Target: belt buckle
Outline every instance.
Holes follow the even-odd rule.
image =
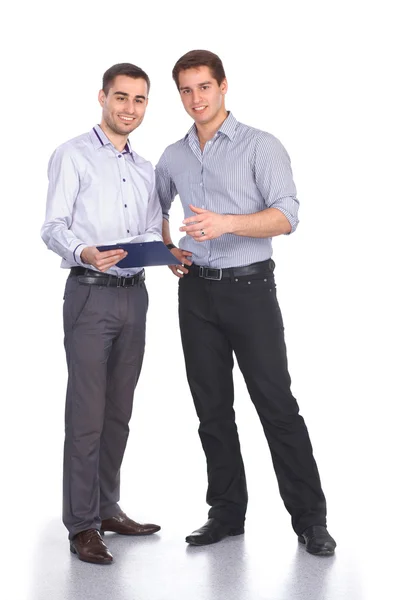
[[[205,279],[211,280],[215,280],[220,281],[222,278],[222,269],[220,269],[205,267],[200,266],[199,269],[199,276]],[[212,275],[211,272],[215,272]]]
[[[135,276],[130,277],[130,278],[122,276],[121,277],[122,283],[122,287],[125,288],[129,287],[133,287],[135,283]]]

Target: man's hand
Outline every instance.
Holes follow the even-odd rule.
[[[190,209],[197,215],[183,220],[184,226],[180,227],[180,231],[184,232],[192,237],[196,241],[201,242],[217,238],[224,234],[229,232],[229,227],[231,215],[222,215],[190,205],[189,204]]]
[[[86,247],[81,253],[81,260],[85,263],[93,266],[100,271],[104,272],[116,264],[121,260],[127,256],[127,252],[122,249],[114,249],[101,252],[94,246]]]
[[[181,262],[181,265],[169,265],[170,270],[179,278],[183,277],[184,275],[188,273],[188,269],[184,267],[185,264],[190,266],[193,262],[188,259],[193,255],[189,252],[178,248],[174,248],[170,250],[173,255]]]

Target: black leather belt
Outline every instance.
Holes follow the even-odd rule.
[[[265,275],[272,274],[276,265],[272,259],[268,259],[268,260],[251,264],[246,266],[221,269],[200,266],[193,264],[187,267],[190,272],[184,277],[193,276],[213,280],[217,280],[227,279],[234,280],[243,277],[258,275],[260,276]]]
[[[144,270],[130,277],[117,276],[99,272],[82,267],[72,267],[70,271],[70,276],[78,277],[81,284],[96,285],[111,287],[131,287],[145,280],[145,275]]]

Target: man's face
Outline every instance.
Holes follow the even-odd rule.
[[[127,135],[139,126],[143,119],[148,101],[147,96],[147,82],[143,79],[134,79],[130,77],[122,75],[118,75],[114,80],[106,96],[103,90],[100,91],[98,98],[102,108],[102,118],[111,131],[119,135]]]
[[[215,118],[225,114],[225,107],[224,98],[227,91],[227,82],[225,78],[222,82],[221,85],[214,79],[208,67],[202,65],[202,67],[187,69],[179,73],[179,89],[184,108],[197,124],[204,125],[210,122]]]

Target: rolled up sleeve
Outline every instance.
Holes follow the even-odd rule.
[[[156,189],[159,199],[162,211],[162,217],[167,220],[169,220],[169,213],[172,202],[177,194],[177,191],[174,183],[170,175],[167,162],[166,150],[161,157],[155,169]]]
[[[299,202],[296,196],[296,188],[294,183],[289,155],[279,140],[273,136],[261,131],[256,141],[254,156],[254,171],[256,184],[261,194],[264,199],[266,208],[275,208],[281,211],[285,215],[291,226],[290,234],[295,231],[299,222],[298,217]]]

